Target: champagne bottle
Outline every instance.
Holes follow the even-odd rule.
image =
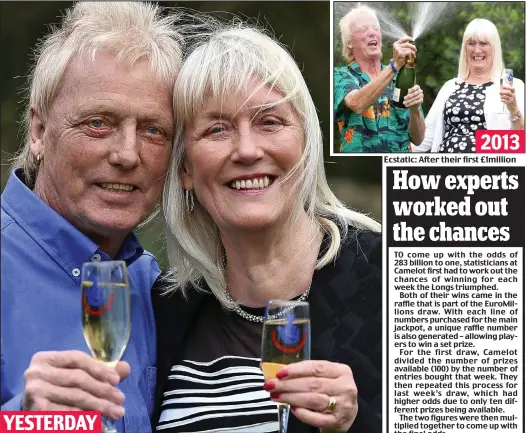
[[[406,108],[404,104],[404,99],[408,92],[408,90],[414,86],[416,82],[415,64],[415,60],[413,56],[409,56],[404,66],[399,70],[395,83],[395,87],[393,95],[392,104],[393,105],[398,108]],[[413,42],[410,43],[414,44]]]

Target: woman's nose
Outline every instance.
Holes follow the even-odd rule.
[[[260,159],[263,155],[263,151],[260,145],[261,138],[249,127],[239,127],[235,139],[235,147],[232,156],[232,161],[250,164]]]

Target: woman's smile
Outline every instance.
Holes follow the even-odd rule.
[[[189,125],[186,133],[187,141],[184,179],[185,187],[193,189],[200,203],[210,214],[218,226],[259,229],[288,218],[295,205],[296,197],[294,186],[297,176],[288,176],[300,159],[304,148],[304,136],[299,117],[289,102],[281,102],[283,96],[278,91],[254,82],[245,92],[228,97],[223,101],[217,101],[212,97],[203,105],[203,109]]]

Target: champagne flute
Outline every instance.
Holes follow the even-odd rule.
[[[267,305],[265,315],[262,338],[262,349],[261,368],[266,380],[275,379],[278,371],[287,365],[292,363],[310,359],[310,325],[309,306],[308,302],[274,300],[270,300]],[[286,433],[287,429],[290,406],[284,403],[277,403],[278,411],[279,433]]]
[[[500,87],[502,90],[502,86],[505,85],[509,86],[513,86],[513,71],[514,70],[505,68],[506,69],[502,69],[500,79]],[[501,113],[507,113],[508,111],[506,106],[503,102],[502,105]]]
[[[130,289],[125,261],[102,261],[83,263],[81,280],[82,302],[82,321],[84,337],[94,358],[113,368],[120,360],[129,340],[131,329],[131,310]],[[104,432],[109,433],[116,433],[117,431],[112,420],[103,417]]]

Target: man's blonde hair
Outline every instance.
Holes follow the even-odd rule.
[[[154,4],[138,2],[79,2],[66,11],[60,27],[52,29],[52,32],[41,40],[35,51],[35,63],[29,75],[27,90],[27,107],[23,118],[24,146],[14,159],[12,169],[23,167],[26,184],[31,188],[34,184],[38,168],[38,162],[32,154],[30,148],[29,128],[31,107],[37,110],[42,119],[46,120],[60,83],[67,67],[75,55],[85,51],[93,60],[97,50],[106,50],[113,54],[119,63],[130,65],[143,58],[148,59],[150,69],[161,82],[173,87],[182,62],[182,53],[181,38],[175,28],[176,14],[162,16],[162,8]]]
[[[372,15],[378,22],[378,19],[375,10],[364,4],[359,3],[356,7],[352,8],[339,22],[342,44],[342,56],[348,63],[352,63],[354,59],[353,51],[349,46],[352,34],[351,30],[351,26],[357,23],[360,17],[364,15]]]

